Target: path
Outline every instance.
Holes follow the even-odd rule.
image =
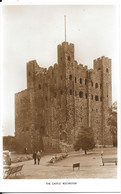
[[[74,153],[70,153],[69,157],[53,164],[48,163],[52,156],[45,156],[41,158],[40,165],[35,165],[33,164],[33,160],[31,160],[24,162],[18,163],[21,164],[23,163],[24,165],[22,172],[22,176],[13,177],[13,178],[30,179],[55,179],[74,178],[116,178],[117,176],[117,166],[114,165],[116,164],[107,164],[104,166],[102,166],[102,163],[99,150],[97,150],[99,151],[94,153],[86,155],[82,154],[73,152]],[[113,151],[110,147],[110,149],[106,150],[105,153],[107,157],[116,157],[116,151],[114,148]],[[80,163],[80,170],[76,169],[73,172],[72,165],[74,163],[75,163],[78,162]]]

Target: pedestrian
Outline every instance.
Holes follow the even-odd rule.
[[[37,156],[36,152],[33,153],[34,164],[36,164],[36,160]]]
[[[39,165],[40,160],[41,156],[40,152],[38,150],[37,154],[38,164]]]

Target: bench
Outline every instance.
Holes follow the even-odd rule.
[[[18,165],[20,166],[14,166],[9,168],[9,170],[5,171],[4,175],[4,179],[6,179],[10,176],[14,174],[15,174],[16,177],[16,175],[19,171],[20,175],[23,167],[23,165]]]
[[[80,163],[76,163],[74,164],[73,165],[73,170],[74,172],[74,168],[78,167],[78,171],[80,168]]]
[[[117,158],[102,158],[103,167],[105,163],[115,163],[116,166],[117,164]]]

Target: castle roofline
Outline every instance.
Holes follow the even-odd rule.
[[[63,47],[61,46],[66,46],[69,45],[67,46],[71,45],[69,46],[73,45],[74,47],[74,45],[75,44],[71,43],[65,41],[63,42],[57,46]]]

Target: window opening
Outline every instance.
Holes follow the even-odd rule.
[[[68,61],[70,61],[70,56],[68,56]]]
[[[85,79],[85,86],[87,83],[87,79]]]
[[[80,84],[82,84],[82,78],[80,78]]]
[[[98,83],[96,83],[95,86],[95,88],[98,88]]]
[[[72,75],[69,75],[69,79],[72,80]]]
[[[95,100],[98,101],[98,96],[95,96]]]
[[[41,89],[41,85],[39,83],[39,89]]]
[[[81,90],[79,93],[79,97],[82,98],[83,98],[83,92]]]
[[[70,90],[70,95],[72,95],[72,90]]]

